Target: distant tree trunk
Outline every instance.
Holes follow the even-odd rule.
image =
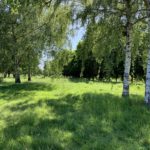
[[[134,77],[132,73],[131,75],[131,83],[135,82],[134,81]]]
[[[147,69],[146,78],[145,93],[145,103],[149,105],[150,105],[150,43],[149,45],[148,52],[148,56]],[[150,0],[145,0],[145,3],[148,10],[147,13],[148,19],[149,17],[148,24],[148,30],[150,34]]]
[[[15,83],[21,83],[20,76],[19,66],[19,62],[17,58],[16,44],[17,39],[16,38],[14,29],[14,25],[12,25],[13,41],[14,41],[14,63],[15,77]]]
[[[13,78],[15,78],[15,73],[13,73]]]
[[[20,76],[19,66],[17,62],[15,65],[15,83],[21,83]]]
[[[8,77],[7,76],[7,73],[5,71],[4,73],[4,78]]]
[[[97,79],[100,80],[100,76],[102,63],[102,60],[98,62],[98,70],[97,75]]]
[[[118,75],[116,75],[116,84],[118,81]]]
[[[100,63],[98,69],[97,79],[101,78],[100,77],[101,65]]]
[[[28,57],[28,79],[29,83],[31,80],[31,61],[30,56],[30,52],[29,50]]]
[[[31,72],[30,63],[28,66],[28,81],[31,81]]]
[[[84,75],[84,72],[85,68],[84,61],[82,59],[82,64],[81,68],[80,77],[81,79]]]
[[[15,55],[15,83],[21,83],[20,76],[19,63]]]
[[[10,71],[8,71],[8,77],[10,77]]]
[[[16,73],[15,78],[15,83],[21,83],[20,76],[20,74],[18,73]]]

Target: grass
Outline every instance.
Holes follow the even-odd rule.
[[[150,150],[150,110],[145,106],[143,101],[144,89],[144,84],[135,84],[131,85],[131,96],[127,99],[121,98],[122,85],[121,83],[115,84],[79,80],[75,79],[71,80],[67,79],[34,78],[32,83],[28,83],[24,80],[22,84],[13,84],[13,79],[6,79],[4,83],[0,84],[0,150],[81,150]]]

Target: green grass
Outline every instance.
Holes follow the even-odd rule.
[[[150,110],[145,106],[143,101],[144,89],[144,85],[143,83],[131,85],[131,97],[127,99],[121,98],[122,84],[94,82],[90,81],[62,79],[52,79],[48,78],[44,79],[38,78],[34,78],[32,83],[28,83],[24,80],[22,84],[13,84],[13,79],[7,79],[4,83],[0,84],[0,150],[81,150],[146,150],[150,149]]]

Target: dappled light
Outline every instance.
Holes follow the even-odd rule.
[[[0,0],[0,150],[150,150],[150,39],[150,0]]]
[[[147,139],[149,136],[149,131],[150,118],[149,120],[150,111],[144,104],[142,95],[135,95],[131,93],[131,98],[125,99],[118,95],[114,95],[109,92],[110,87],[109,83],[103,83],[105,92],[97,90],[96,86],[102,83],[86,82],[74,82],[64,79],[55,79],[51,84],[47,78],[47,84],[43,85],[42,81],[38,83],[22,83],[26,86],[16,85],[10,85],[6,83],[0,87],[2,90],[0,98],[1,103],[0,130],[0,149],[12,149],[16,150],[25,149],[66,149],[119,149],[124,149],[128,146],[128,149],[139,149],[143,148],[144,149],[149,148],[150,143]],[[8,99],[5,97],[9,87],[15,87],[8,90],[12,94],[16,92],[20,93],[20,101],[18,95],[14,95]],[[87,92],[89,87],[94,92]],[[64,89],[64,95],[54,93],[63,92]],[[68,90],[71,88],[67,85],[72,85],[73,90]],[[38,97],[42,92],[45,93],[43,95]],[[118,85],[114,85],[114,89],[117,88]],[[136,86],[132,84],[132,88],[136,88]],[[22,91],[25,95],[21,96]],[[77,92],[80,87],[80,93]],[[65,88],[58,89],[63,86]],[[82,88],[86,86],[86,89]]]

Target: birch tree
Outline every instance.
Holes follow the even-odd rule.
[[[123,88],[123,92],[122,95],[125,96],[129,96],[129,79],[131,64],[131,34],[132,30],[131,19],[131,4],[130,0],[126,0],[125,4],[126,14],[126,23],[125,27],[126,35],[126,40],[125,53],[125,57],[124,72]]]
[[[31,79],[30,74],[31,76],[31,70],[29,62],[28,60],[31,60],[31,54],[35,54],[35,59],[37,58],[36,56],[40,53],[39,49],[43,51],[45,50],[45,47],[49,47],[53,44],[58,46],[62,46],[66,40],[67,36],[68,27],[70,22],[70,18],[71,14],[68,5],[61,4],[61,1],[52,1],[54,0],[39,2],[35,3],[35,1],[11,1],[7,0],[4,7],[5,13],[3,14],[10,14],[4,16],[5,23],[3,23],[4,26],[7,25],[7,29],[6,36],[2,36],[6,39],[9,36],[9,40],[5,44],[8,53],[12,55],[12,60],[14,68],[15,79],[15,83],[19,83],[21,82],[20,77],[20,72],[22,64],[27,64],[22,61],[28,61],[28,67],[29,80]],[[0,31],[2,31],[1,28]]]
[[[111,28],[111,24],[115,24],[116,27],[121,26],[122,38],[126,38],[124,40],[124,44],[122,45],[124,52],[125,56],[124,65],[124,72],[123,87],[122,96],[126,97],[129,96],[129,84],[130,84],[129,80],[131,65],[132,45],[133,45],[132,40],[132,32],[135,24],[136,24],[144,19],[142,12],[143,6],[141,5],[142,1],[140,0],[115,0],[113,1],[109,0],[105,0],[99,1],[101,0],[90,1],[86,1],[86,2],[83,0],[83,9],[82,13],[79,14],[79,18],[82,18],[82,20],[86,20],[88,23],[93,21],[93,17],[97,24],[103,22],[103,19],[106,23],[105,26],[106,26],[104,31],[101,31],[105,34],[105,30],[107,33],[107,26],[109,29],[109,24]],[[109,51],[107,48],[108,42],[112,50],[113,47],[114,49],[113,40],[116,44],[117,42],[113,39],[116,38],[117,31],[117,29],[115,34],[115,32],[111,32],[107,35],[106,40],[107,45],[103,45],[107,47],[105,47],[105,51]],[[95,40],[95,45],[100,45],[100,41]],[[111,18],[115,18],[110,22],[109,18],[113,17]],[[102,42],[105,43],[104,38],[103,39],[101,35]],[[108,41],[111,37],[112,41],[110,42]],[[101,53],[100,50],[99,48],[99,53]],[[112,26],[112,30],[114,30],[113,28]],[[97,55],[98,57],[98,53],[97,51]],[[116,19],[114,19],[117,18],[117,22]]]
[[[150,105],[150,42],[148,45],[148,57],[147,68],[146,79],[145,94],[145,103],[149,105]],[[145,4],[147,10],[146,14],[147,12],[148,24],[148,32],[150,35],[150,0],[143,0]]]

